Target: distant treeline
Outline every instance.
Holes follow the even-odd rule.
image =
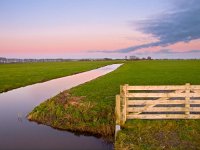
[[[0,64],[5,63],[18,63],[35,62],[58,62],[75,61],[103,61],[120,60],[130,61],[145,60],[153,60],[149,55],[146,59],[145,57],[141,58],[140,58],[136,56],[130,56],[129,59],[126,55],[124,59],[119,59],[105,58],[101,58],[93,59],[95,58],[87,59],[65,59],[61,58],[51,59],[24,59],[12,58],[8,58],[0,57]],[[161,59],[153,59],[156,60],[186,60],[184,59],[170,59],[165,58]],[[186,59],[189,60],[200,60],[198,59]]]
[[[57,62],[66,61],[70,61],[67,59],[25,59],[11,58],[6,58],[0,57],[0,63],[16,63],[31,62]]]
[[[8,58],[0,57],[0,63],[19,63],[34,62],[58,62],[73,61],[97,61],[110,60],[114,60],[110,58],[96,59],[64,59],[60,58],[54,59],[24,59],[12,58]]]

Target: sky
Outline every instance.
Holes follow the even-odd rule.
[[[123,58],[126,56],[132,56],[145,57],[150,56],[153,58],[200,58],[200,0],[121,0],[34,0],[0,0],[0,57],[17,58],[106,58]]]

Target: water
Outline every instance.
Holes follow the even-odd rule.
[[[114,145],[105,143],[102,139],[99,139],[92,136],[86,136],[82,135],[78,136],[72,133],[65,131],[60,131],[44,125],[39,125],[33,122],[29,122],[26,118],[26,115],[31,112],[34,107],[38,105],[45,100],[55,95],[64,90],[69,89],[80,84],[87,82],[98,77],[106,74],[118,68],[121,64],[114,64],[108,66],[78,74],[65,77],[57,79],[20,88],[16,89],[0,94],[0,150],[5,150],[9,149],[18,150],[27,150],[31,149],[38,150],[51,150],[60,149],[58,150],[67,149],[112,149]]]

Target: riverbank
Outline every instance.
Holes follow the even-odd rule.
[[[71,131],[87,135],[93,135],[97,137],[102,137],[107,139],[105,140],[111,141],[113,140],[115,119],[112,112],[114,111],[112,106],[108,107],[108,106],[104,107],[104,106],[93,101],[93,102],[87,100],[85,96],[72,96],[72,92],[70,91],[65,91],[46,101],[39,106],[34,109],[28,116],[29,121],[35,121],[58,129]]]
[[[160,60],[162,61],[145,61],[127,62],[118,69],[108,74],[97,79],[64,92],[43,103],[34,109],[29,115],[29,119],[57,128],[81,132],[85,132],[113,140],[114,136],[115,120],[114,115],[115,99],[115,95],[119,93],[119,86],[124,84],[137,85],[156,85],[183,84],[187,83],[196,84],[200,84],[200,75],[199,77],[200,69],[200,61],[191,60],[181,61],[174,60],[166,61]],[[142,121],[127,122],[124,127],[119,133],[115,145],[116,149],[130,148],[135,148],[134,142],[138,144],[136,146],[143,144],[145,147],[135,147],[138,148],[144,148],[150,144],[156,147],[160,138],[153,138],[150,133],[155,133],[158,131],[156,127],[159,123],[159,128],[162,132],[162,126],[165,126],[166,123],[161,121],[157,124],[155,123],[149,123]],[[169,122],[166,128],[169,130],[168,134],[162,133],[161,136],[170,137],[172,141],[178,136],[183,143],[185,138],[191,138],[189,144],[196,147],[195,142],[200,136],[199,121],[195,121],[193,122],[189,120],[187,123],[178,120],[178,123],[184,125],[190,129],[190,136],[187,136],[186,132],[182,131],[185,128],[180,128],[179,133],[176,137],[171,134],[173,128],[178,127],[175,122]],[[144,140],[140,140],[140,135],[147,137],[152,137]],[[160,146],[165,146],[165,139],[161,141]],[[171,148],[176,148],[177,145],[170,144]],[[131,126],[136,126],[138,127],[130,130]],[[130,141],[127,139],[131,136],[133,136]],[[146,128],[145,132],[141,131]],[[188,126],[192,125],[192,129]],[[196,140],[192,139],[196,137]],[[147,140],[153,140],[150,142]],[[169,145],[170,141],[167,142]]]
[[[83,72],[94,69],[111,64],[118,62],[116,61],[77,61],[73,62],[46,62],[40,63],[42,62],[36,63],[28,63],[4,64],[0,64],[0,93],[3,92],[13,89],[29,85],[36,83],[47,81],[53,79]]]

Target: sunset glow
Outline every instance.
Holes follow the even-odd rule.
[[[99,57],[124,58],[125,56],[136,55],[143,57],[150,55],[156,58],[161,58],[165,57],[174,58],[178,57],[187,58],[185,53],[189,53],[188,58],[200,58],[200,29],[195,27],[200,25],[199,19],[195,20],[195,16],[191,17],[191,24],[183,24],[185,21],[190,22],[190,20],[183,20],[185,14],[190,15],[191,10],[196,12],[200,12],[200,8],[195,5],[196,0],[189,2],[185,0],[174,2],[174,0],[167,0],[163,1],[155,0],[150,1],[142,0],[129,0],[125,2],[112,0],[110,1],[91,1],[71,0],[67,1],[61,0],[56,1],[52,0],[29,0],[31,1],[21,0],[17,1],[13,0],[0,0],[0,57],[17,57],[22,58],[49,57],[54,58],[58,57],[65,58],[84,58]],[[179,11],[186,6],[187,10],[180,15]],[[166,17],[172,11],[176,17]],[[162,17],[166,18],[164,24]]]

